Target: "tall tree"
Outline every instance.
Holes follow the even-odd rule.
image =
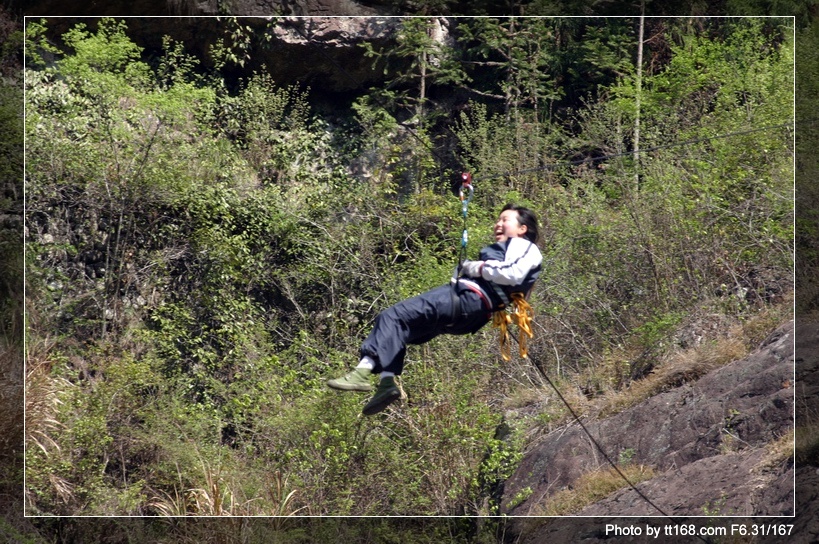
[[[453,48],[448,37],[449,28],[443,19],[434,17],[410,17],[402,20],[393,46],[377,49],[365,41],[366,55],[375,59],[374,66],[383,65],[387,76],[385,87],[370,89],[370,96],[358,101],[356,108],[360,119],[367,118],[371,120],[383,118],[385,113],[389,113],[399,120],[404,119],[403,124],[412,136],[408,145],[400,144],[403,149],[394,174],[405,177],[403,185],[412,187],[417,193],[422,184],[427,170],[436,167],[430,153],[432,146],[427,128],[444,113],[444,108],[433,99],[432,92],[436,86],[459,85],[465,80],[466,75],[455,57]]]
[[[480,86],[468,89],[474,94],[502,102],[504,111],[508,114],[521,108],[527,107],[532,109],[537,119],[545,106],[552,104],[563,95],[557,76],[559,63],[558,38],[557,28],[561,23],[553,19],[508,17],[504,18],[472,18],[458,28],[462,44],[466,46],[465,64],[471,67]]]
[[[386,64],[385,70],[388,75],[385,88],[370,91],[377,95],[377,100],[386,107],[395,107],[411,109],[417,121],[422,122],[428,113],[427,106],[431,103],[430,90],[433,85],[459,84],[464,81],[466,76],[454,56],[453,51],[446,38],[447,26],[440,18],[430,17],[410,17],[403,20],[396,38],[396,45],[388,49],[376,50],[371,43],[365,42],[366,55]]]
[[[641,99],[642,89],[642,71],[645,21],[644,13],[646,4],[642,2],[642,12],[640,18],[638,37],[637,43],[638,47],[636,67],[635,85],[636,89],[635,94],[635,116],[633,146],[635,169],[635,181],[634,194],[638,194],[640,171],[639,173],[640,131]]]

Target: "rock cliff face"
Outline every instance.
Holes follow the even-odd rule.
[[[250,16],[281,15],[381,15],[392,14],[393,10],[390,5],[376,1],[365,2],[350,0],[114,0],[104,1],[96,0],[68,5],[61,0],[32,0],[25,14],[38,16],[51,15],[75,15],[120,16],[133,15],[150,16],[185,15],[246,15]]]
[[[283,17],[255,17],[238,20],[242,27],[251,29],[250,60],[238,73],[245,76],[255,71],[268,73],[279,86],[295,84],[310,86],[313,91],[332,93],[362,92],[381,83],[386,76],[382,65],[374,66],[374,59],[366,56],[361,44],[368,43],[376,50],[390,47],[396,39],[400,23],[400,18],[378,16],[366,17],[310,17],[287,16]],[[215,17],[135,17],[128,19],[128,36],[150,56],[161,54],[164,36],[168,36],[177,42],[184,44],[187,52],[207,63],[210,57],[209,50],[218,40],[226,37],[233,27],[231,21]],[[48,25],[52,40],[59,44],[61,34],[82,21],[93,31],[95,19],[52,18]],[[448,18],[432,18],[431,37],[443,43],[452,41]]]
[[[796,473],[797,485],[797,515],[794,532],[798,535],[792,542],[802,544],[819,542],[819,450],[814,441],[812,446],[799,443],[811,440],[811,432],[801,434],[798,430],[815,424],[819,418],[819,407],[816,402],[819,397],[819,322],[807,320],[798,320],[796,330],[796,415],[798,428],[797,435],[797,446],[806,451]]]
[[[794,514],[794,469],[792,463],[766,463],[764,446],[793,429],[794,420],[794,326],[792,322],[780,327],[752,354],[712,372],[693,382],[655,396],[632,408],[603,420],[586,422],[587,428],[614,461],[626,450],[632,462],[653,466],[659,475],[636,486],[669,516],[701,516],[719,509],[718,515],[766,516],[789,516]],[[537,514],[541,504],[557,491],[571,486],[582,473],[608,465],[579,426],[575,424],[554,432],[526,456],[514,475],[505,483],[502,513],[523,516]],[[627,488],[579,512],[583,516],[657,516],[658,512],[631,489]],[[532,492],[527,500],[510,508],[510,501],[528,487]],[[544,537],[531,542],[547,542]]]
[[[255,37],[252,43],[253,50],[250,63],[241,70],[245,75],[255,70],[267,72],[281,87],[292,84],[308,85],[314,90],[334,93],[366,89],[384,79],[383,69],[373,69],[373,59],[366,57],[360,44],[367,42],[377,49],[388,45],[394,40],[399,20],[385,17],[309,17],[287,17],[279,19],[257,18],[240,20],[242,25],[251,28]],[[153,18],[129,20],[129,33],[139,46],[159,51],[162,46],[162,37],[166,35],[184,44],[188,50],[199,58],[208,59],[208,48],[225,34],[228,24],[215,18]]]

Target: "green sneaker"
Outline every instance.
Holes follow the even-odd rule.
[[[351,391],[371,391],[373,388],[370,379],[371,372],[365,369],[355,368],[343,377],[335,379],[331,379],[327,381],[327,385],[331,388],[340,390]]]
[[[399,389],[396,385],[393,377],[388,377],[381,380],[375,394],[363,409],[363,415],[372,415],[381,412],[389,405],[396,400],[401,397],[401,393]]]

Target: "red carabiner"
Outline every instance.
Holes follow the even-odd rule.
[[[463,201],[465,197],[464,196],[464,190],[468,188],[469,196],[466,200],[470,200],[474,189],[472,185],[472,174],[468,172],[464,172],[461,174],[462,184],[459,193],[460,200]]]

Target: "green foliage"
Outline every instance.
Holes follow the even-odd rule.
[[[661,341],[679,324],[683,317],[682,315],[674,313],[663,315],[657,315],[642,325],[633,330],[641,338],[641,344],[648,346],[654,346]]]
[[[632,448],[623,448],[618,455],[618,465],[622,466],[626,466],[632,464],[635,453],[635,450]]]
[[[42,55],[60,54],[61,50],[49,42],[45,35],[47,30],[44,18],[39,21],[32,20],[27,22],[25,30],[25,39],[26,65],[31,68],[39,69],[44,67],[48,64]]]
[[[606,74],[615,79],[624,77],[634,74],[636,70],[632,59],[636,37],[631,27],[635,19],[622,19],[614,23],[600,26],[590,25],[582,45],[582,49],[593,74]]]
[[[366,56],[375,58],[373,66],[382,66],[385,73],[389,77],[384,90],[372,89],[382,107],[393,107],[413,109],[418,121],[422,122],[428,118],[427,105],[429,101],[428,91],[434,86],[458,84],[465,81],[466,76],[460,65],[453,56],[452,49],[435,36],[440,33],[438,20],[434,18],[420,17],[403,18],[396,37],[396,45],[386,50],[377,50],[368,42],[362,43]]]
[[[706,139],[681,150],[663,150],[641,157],[641,182],[637,190],[629,179],[630,161],[615,159],[597,166],[579,168],[566,183],[567,200],[557,226],[555,241],[568,259],[559,263],[549,295],[554,314],[560,324],[578,323],[572,334],[583,339],[577,355],[623,339],[631,331],[647,332],[696,301],[708,299],[722,284],[747,285],[762,268],[778,269],[783,280],[792,266],[792,177],[790,142],[785,129],[774,126],[791,121],[791,110],[781,95],[782,86],[764,83],[781,78],[787,88],[792,62],[786,46],[772,53],[770,36],[764,36],[756,21],[737,21],[724,40],[697,36],[677,50],[667,69],[645,80],[643,90],[644,146],[664,146],[671,137]],[[581,113],[582,132],[575,145],[616,153],[628,145],[631,111],[622,106],[628,95],[598,103]],[[578,324],[591,323],[594,317],[610,337],[600,337]],[[739,58],[754,77],[735,78],[731,73]],[[651,106],[673,88],[677,90],[662,109]],[[650,348],[658,339],[654,333],[644,335],[640,344]],[[676,133],[673,126],[692,127]],[[748,130],[768,126],[769,130]]]
[[[195,71],[200,62],[197,58],[185,52],[183,43],[175,42],[168,36],[163,36],[162,42],[163,46],[163,54],[159,61],[156,71],[156,76],[160,86],[166,90],[178,85],[201,79]]]
[[[0,229],[0,273],[3,279],[0,283],[0,329],[8,340],[16,336],[14,328],[15,319],[12,315],[22,300],[22,243],[19,230],[20,222],[9,221],[13,214],[19,218],[21,204],[17,197],[22,191],[21,175],[23,168],[22,154],[23,146],[23,127],[20,106],[22,102],[22,92],[17,86],[3,85],[0,89],[0,130],[5,136],[0,144],[0,181],[5,189],[0,195],[0,209],[6,214]]]
[[[488,210],[503,204],[506,200],[515,199],[523,203],[545,200],[557,175],[548,169],[548,164],[554,164],[557,153],[556,145],[563,137],[559,128],[551,129],[546,133],[537,129],[537,123],[529,125],[530,119],[524,114],[520,116],[517,123],[509,123],[506,115],[498,113],[493,114],[485,105],[475,102],[470,102],[465,112],[462,112],[454,129],[459,146],[463,150],[460,159],[466,170],[473,172],[478,176],[491,177],[493,186],[500,185],[499,190],[479,193],[477,197]],[[532,164],[542,165],[537,172],[532,172]],[[502,180],[499,184],[495,177]]]
[[[468,217],[469,259],[487,242],[499,208],[509,200],[530,206],[541,217],[544,269],[533,297],[539,333],[531,348],[545,369],[560,368],[561,385],[584,383],[590,393],[629,382],[642,354],[661,356],[686,314],[702,307],[741,319],[786,293],[791,260],[791,142],[784,130],[747,130],[791,121],[787,28],[741,20],[709,24],[702,32],[678,27],[662,38],[670,56],[646,76],[641,90],[645,153],[637,163],[628,155],[634,118],[633,28],[628,21],[469,20],[459,28],[465,59],[493,67],[491,78],[453,64],[456,51],[430,39],[430,18],[406,19],[395,49],[368,52],[389,67],[391,95],[357,97],[344,125],[315,113],[311,90],[275,82],[260,69],[229,85],[218,70],[250,60],[262,35],[241,20],[228,23],[223,42],[212,49],[211,67],[169,38],[156,62],[146,63],[123,22],[102,19],[94,31],[80,25],[64,33],[65,52],[47,45],[43,24],[28,23],[31,62],[26,77],[28,275],[32,340],[54,347],[40,358],[51,371],[40,390],[61,401],[53,419],[42,417],[27,452],[28,503],[32,512],[65,515],[262,515],[296,513],[357,516],[497,514],[501,487],[524,455],[529,421],[506,422],[499,413],[532,369],[499,366],[493,333],[441,338],[407,351],[406,400],[374,418],[359,417],[365,396],[329,391],[323,382],[355,365],[360,343],[380,309],[447,281],[458,258],[461,204],[449,193],[451,170],[432,149],[448,145],[477,182]],[[470,89],[457,115],[427,92],[465,90]],[[623,354],[612,371],[605,358]],[[583,159],[623,153],[603,161]],[[549,414],[533,418],[551,426]]]
[[[97,32],[93,34],[87,31],[85,23],[80,23],[65,33],[62,37],[65,44],[73,52],[59,62],[59,70],[68,77],[86,77],[92,74],[115,73],[121,73],[134,67],[140,68],[140,49],[126,36],[126,22],[105,18],[100,20]]]

